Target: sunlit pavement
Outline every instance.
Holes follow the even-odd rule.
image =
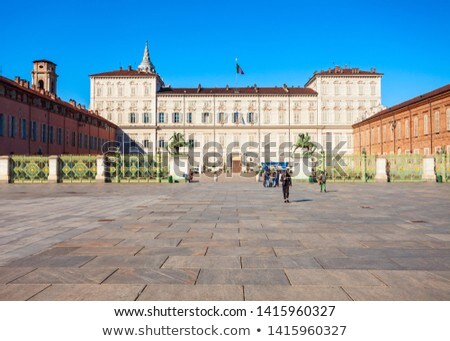
[[[450,185],[431,183],[356,184],[350,183],[328,183],[328,193],[320,193],[318,184],[294,183],[289,204],[283,203],[281,188],[265,188],[253,178],[240,181],[214,181],[200,178],[200,182],[188,184],[84,184],[0,185],[0,300],[450,300]]]

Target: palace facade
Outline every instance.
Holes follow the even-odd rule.
[[[382,111],[373,116],[353,125],[354,130],[355,152],[360,154],[364,148],[369,155],[414,154],[429,155],[445,151],[450,154],[450,84],[442,87],[421,95]]]
[[[352,124],[381,110],[381,74],[374,69],[364,71],[357,68],[338,67],[314,73],[303,87],[298,86],[260,87],[256,85],[237,88],[227,86],[220,88],[205,88],[200,85],[190,88],[178,88],[165,85],[150,59],[148,46],[146,44],[142,61],[137,70],[129,68],[90,75],[90,109],[98,111],[101,116],[120,127],[117,138],[127,146],[126,151],[138,150],[145,153],[156,152],[158,147],[166,148],[172,133],[183,133],[194,150],[196,162],[201,166],[205,163],[204,156],[212,154],[222,156],[220,163],[233,162],[233,171],[240,171],[237,161],[250,154],[256,161],[289,161],[291,147],[296,141],[299,133],[307,133],[325,149],[339,148],[351,154],[354,148]]]
[[[32,82],[31,88],[29,82],[18,77],[13,80],[0,76],[0,155],[9,155],[14,154],[27,155],[102,154],[102,145],[115,138],[117,126],[93,112],[87,110],[72,100],[66,102],[57,97],[57,83],[56,64],[46,60],[33,61]]]

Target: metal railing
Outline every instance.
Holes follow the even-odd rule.
[[[10,157],[10,174],[11,182],[16,183],[37,183],[48,182],[49,170],[49,158],[44,156],[17,156],[15,155]]]
[[[95,181],[97,170],[96,160],[96,156],[86,155],[63,155],[59,157],[60,167],[60,176],[61,182],[91,182]]]

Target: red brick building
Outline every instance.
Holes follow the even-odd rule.
[[[354,152],[359,155],[364,147],[368,155],[405,154],[416,153],[414,154],[428,155],[445,150],[450,154],[450,84],[442,87],[384,110],[352,126],[354,131]]]
[[[0,155],[16,154],[21,155],[33,155],[38,154],[49,155],[72,154],[100,154],[102,146],[105,142],[114,140],[117,126],[73,101],[67,102],[63,101],[56,96],[56,81],[55,64],[45,60],[34,61],[34,68],[32,73],[33,83],[31,88],[29,82],[16,77],[14,81],[0,76]]]

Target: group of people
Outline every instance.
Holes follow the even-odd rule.
[[[284,201],[286,203],[290,203],[289,198],[289,188],[292,187],[292,182],[289,170],[276,170],[270,171],[268,168],[263,171],[262,177],[263,175],[263,187],[279,187],[281,183]],[[320,187],[320,192],[326,192],[326,185],[327,175],[326,171],[321,171],[318,177],[317,176],[317,181]]]

